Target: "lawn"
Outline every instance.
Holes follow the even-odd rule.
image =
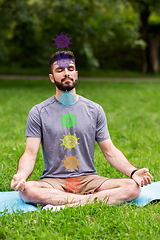
[[[102,77],[106,78],[107,77],[122,77],[122,78],[126,77],[137,78],[135,77],[144,78],[154,78],[152,79],[160,78],[160,70],[156,73],[152,73],[152,72],[145,74],[147,73],[143,73],[140,71],[136,71],[125,69],[115,69],[117,70],[111,69],[102,69],[88,70],[88,68],[86,69],[78,69],[79,71],[79,75],[82,77]],[[48,65],[47,65],[44,67],[32,68],[34,67],[30,68],[23,67],[16,65],[13,63],[14,64],[9,66],[11,67],[8,69],[8,65],[0,65],[0,76],[1,74],[10,75],[33,75],[47,76],[49,69]]]
[[[138,207],[127,204],[123,206],[109,206],[106,204],[97,203],[93,204],[89,204],[83,207],[69,208],[56,212],[46,211],[22,213],[15,213],[11,215],[5,214],[1,216],[0,227],[0,239],[38,239],[124,239],[156,240],[160,239],[160,203],[154,204],[150,204],[145,207]],[[153,181],[160,181],[160,92],[160,82],[83,82],[77,84],[77,93],[98,103],[102,106],[106,114],[108,123],[109,130],[113,143],[122,151],[132,164],[139,168],[144,167],[148,168],[153,176]],[[48,81],[26,80],[0,80],[0,159],[0,191],[10,191],[10,184],[12,177],[16,171],[18,159],[23,153],[25,146],[25,127],[28,113],[32,106],[52,96],[55,92],[53,84]],[[99,175],[111,177],[125,177],[124,175],[111,167],[102,154],[97,144],[95,146],[95,165]],[[30,177],[30,179],[38,180],[42,173],[44,165],[43,163],[42,150],[40,149],[38,153],[37,159],[34,171]]]

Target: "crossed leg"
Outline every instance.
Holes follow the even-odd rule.
[[[81,201],[84,202],[88,200],[88,195],[79,195],[71,193],[61,191],[52,187],[49,183],[45,182],[33,181],[29,181],[26,183],[26,187],[24,191],[22,192],[20,192],[20,196],[24,202],[25,201],[27,203],[31,203],[35,205],[39,204],[43,206],[49,204],[57,206],[58,205],[63,205],[67,204],[69,206],[70,204],[74,205],[76,203],[81,203]]]
[[[80,195],[61,191],[52,187],[51,185],[46,182],[30,181],[26,182],[26,187],[24,191],[19,193],[21,197],[25,202],[35,204],[39,204],[43,206],[48,204],[55,205],[65,205],[69,206],[84,205],[88,203],[93,203],[95,198],[97,198],[97,200],[106,201],[107,199],[108,204],[119,203],[132,200],[136,198],[140,195],[140,189],[138,185],[131,179],[110,179],[106,181],[97,189],[96,193],[85,195]]]
[[[139,197],[140,193],[140,189],[138,185],[131,179],[110,179],[106,181],[97,189],[97,198],[102,201],[104,200],[104,196],[106,196],[108,198],[108,202],[109,204],[118,203],[129,201],[131,201],[136,198]]]

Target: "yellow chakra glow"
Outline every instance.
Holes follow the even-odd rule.
[[[77,155],[73,156],[71,154],[71,152],[69,157],[65,156],[65,160],[60,160],[64,162],[64,164],[62,166],[66,167],[66,171],[69,170],[73,171],[75,169],[79,170],[77,169],[78,165],[82,165],[77,161],[79,161],[82,159],[77,159]]]
[[[75,137],[76,134],[72,135],[70,133],[67,135],[63,135],[64,137],[64,139],[60,139],[63,143],[60,145],[64,145],[64,149],[69,148],[71,152],[72,147],[73,148],[76,148],[76,145],[81,143],[78,143],[78,139],[80,139]]]

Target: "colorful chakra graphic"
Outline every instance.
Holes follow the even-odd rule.
[[[53,64],[56,65],[58,65],[60,69],[61,68],[65,68],[70,66],[70,64],[73,64],[72,59],[74,58],[70,58],[68,53],[68,55],[65,55],[63,52],[62,55],[61,55],[54,59],[54,60],[57,62]]]
[[[63,34],[61,31],[61,35],[57,35],[56,33],[56,39],[51,39],[55,41],[56,42],[52,45],[57,45],[57,49],[60,48],[62,48],[62,50],[65,48],[69,48],[68,45],[73,43],[69,42],[71,41],[69,40],[73,38],[68,38],[68,36],[67,38],[68,34],[64,35]]]
[[[78,191],[81,186],[81,184],[79,184],[83,181],[82,180],[78,180],[78,177],[75,177],[71,176],[70,178],[66,178],[67,180],[65,186],[67,192],[70,192],[75,193],[76,189]]]
[[[72,135],[70,133],[67,135],[63,135],[64,137],[64,139],[60,139],[63,143],[59,146],[64,145],[64,150],[67,148],[71,149],[70,150],[70,152],[72,148],[78,149],[76,147],[77,144],[79,144],[81,143],[78,143],[78,139],[80,139],[75,137],[76,134]]]
[[[73,105],[73,102],[77,102],[76,101],[74,98],[77,96],[72,94],[73,91],[69,93],[66,89],[66,92],[65,93],[61,92],[60,91],[61,95],[60,97],[57,97],[61,100],[57,101],[63,105],[61,106],[66,106],[67,108],[71,105]]]
[[[65,156],[65,160],[60,160],[64,162],[64,164],[62,166],[66,167],[66,171],[69,170],[73,171],[75,169],[79,170],[77,169],[78,165],[82,165],[77,161],[79,161],[82,159],[77,159],[77,155],[73,156],[70,154],[70,156],[66,157],[68,156]]]
[[[63,124],[63,128],[67,127],[69,131],[70,127],[74,127],[75,129],[75,123],[79,123],[76,121],[77,120],[75,119],[79,117],[75,117],[74,114],[75,113],[69,114],[69,113],[67,110],[67,114],[63,114],[62,112],[62,118],[58,118],[62,121],[58,124]]]

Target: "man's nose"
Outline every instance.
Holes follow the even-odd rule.
[[[64,75],[67,75],[68,77],[69,73],[69,72],[67,68],[65,68],[64,71]]]

